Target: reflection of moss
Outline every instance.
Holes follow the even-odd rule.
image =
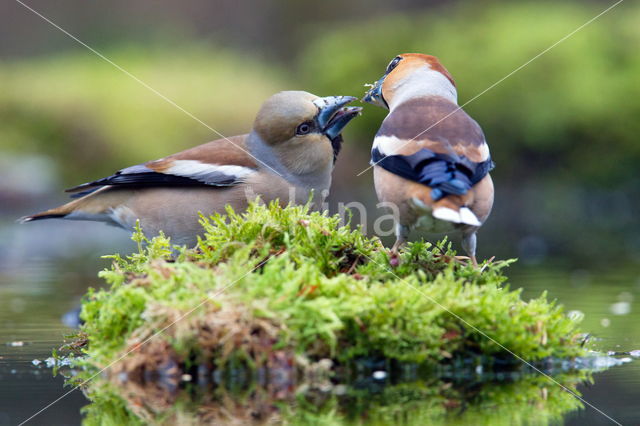
[[[522,378],[514,383],[503,384],[493,383],[479,383],[473,386],[467,384],[446,382],[435,380],[429,382],[411,383],[386,387],[379,393],[372,394],[368,391],[352,392],[346,394],[353,400],[342,402],[342,406],[351,408],[349,420],[375,419],[377,424],[392,424],[407,418],[409,424],[459,423],[464,424],[529,424],[533,418],[543,424],[555,420],[559,420],[564,413],[581,407],[580,401],[538,374]],[[578,375],[559,378],[567,385],[577,384]]]
[[[329,357],[340,367],[357,358],[367,357],[432,365],[479,354],[509,359],[506,351],[469,326],[475,326],[517,354],[531,361],[551,356],[563,358],[582,354],[575,321],[565,316],[560,308],[542,297],[524,303],[518,291],[510,291],[500,270],[509,262],[489,263],[482,272],[453,261],[453,252],[442,242],[437,250],[425,243],[413,243],[401,254],[401,265],[391,271],[387,254],[377,239],[364,237],[360,231],[339,226],[339,218],[310,212],[304,207],[279,208],[276,204],[267,207],[254,205],[242,216],[233,212],[203,220],[205,233],[196,250],[181,249],[173,259],[168,239],[157,236],[143,248],[144,237],[138,232],[133,238],[140,243],[140,251],[126,259],[114,255],[114,268],[101,274],[110,285],[110,289],[90,292],[82,306],[83,330],[88,336],[87,362],[103,367],[128,350],[133,352],[112,368],[138,374],[167,369],[172,363],[186,371],[206,364],[215,370],[230,361],[253,367],[300,366]],[[158,331],[162,331],[140,349],[139,345]],[[464,319],[466,323],[449,313],[447,309]]]
[[[111,381],[99,381],[90,385],[86,392],[92,402],[84,409],[86,424],[243,424],[251,423],[264,424],[282,423],[297,424],[440,424],[508,425],[556,423],[565,414],[582,406],[579,400],[545,378],[537,374],[523,376],[511,383],[489,382],[470,383],[445,381],[437,378],[394,384],[381,384],[366,386],[320,386],[308,383],[297,386],[255,386],[233,391],[223,385],[215,387],[211,385],[178,389],[170,389],[157,383],[146,383]],[[586,379],[589,373],[572,372],[556,376],[556,380],[574,392],[577,383]]]

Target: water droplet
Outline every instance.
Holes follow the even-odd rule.
[[[374,379],[379,380],[383,380],[387,377],[387,373],[384,371],[375,371],[372,376]]]
[[[568,314],[567,314],[570,319],[574,321],[582,321],[584,317],[584,313],[582,311],[576,310],[571,310],[573,311],[569,311]]]
[[[626,315],[630,313],[631,311],[631,305],[629,302],[623,301],[625,302],[621,302],[613,303],[610,307],[610,312],[615,315]]]

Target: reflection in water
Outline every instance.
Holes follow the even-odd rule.
[[[183,381],[181,376],[168,387],[167,383],[108,380],[91,383],[85,391],[92,401],[84,410],[87,423],[102,423],[101,418],[121,425],[132,420],[187,423],[207,420],[234,423],[280,421],[296,423],[468,423],[515,424],[532,421],[543,424],[562,419],[569,424],[608,424],[606,419],[589,407],[579,411],[580,402],[538,374],[480,376],[473,370],[458,378],[448,374],[419,379],[396,374],[375,380],[363,372],[351,378],[349,386],[332,383],[292,383],[284,379],[279,384],[213,377],[208,381],[199,380],[197,370],[192,381]],[[101,285],[95,273],[108,264],[98,256],[118,250],[127,251],[128,235],[100,225],[60,224],[44,236],[42,228],[15,227],[8,219],[0,230],[0,345],[0,425],[17,424],[66,392],[60,377],[54,378],[45,365],[33,366],[33,359],[47,359],[63,342],[63,336],[70,331],[61,321],[62,316],[76,305],[88,286]],[[513,288],[523,287],[525,298],[538,296],[543,290],[568,308],[584,315],[583,329],[591,332],[597,348],[603,351],[627,352],[640,349],[640,296],[640,275],[635,265],[600,271],[545,267],[524,267],[516,265],[508,274]],[[635,424],[640,416],[640,362],[636,361],[596,374],[592,383],[582,372],[566,372],[555,377],[581,392],[586,400],[624,424]],[[87,402],[77,390],[37,417],[40,423],[78,424],[81,410]],[[97,236],[94,246],[78,243],[87,232]],[[25,342],[23,346],[6,346],[13,341]]]
[[[384,378],[361,374],[348,385],[317,381],[295,384],[286,380],[259,384],[241,371],[188,382],[162,381],[137,381],[114,377],[91,383],[85,392],[92,402],[84,408],[87,424],[124,424],[141,423],[150,424],[270,424],[274,423],[311,424],[349,424],[353,423],[396,424],[530,424],[533,418],[541,424],[556,422],[566,413],[583,407],[579,400],[537,373],[509,372],[481,374],[473,370],[464,371],[456,370],[455,376],[418,379],[412,373]],[[578,383],[590,380],[590,374],[585,371],[573,370],[554,376],[556,380],[574,392]]]

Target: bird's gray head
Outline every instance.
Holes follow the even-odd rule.
[[[295,168],[304,168],[304,166],[321,165],[335,160],[341,146],[342,141],[341,132],[351,119],[358,115],[362,108],[358,107],[344,107],[357,98],[348,96],[331,96],[322,98],[303,91],[283,91],[272,96],[264,102],[258,113],[254,123],[253,130],[261,139],[264,143],[281,153],[280,159],[284,163],[298,161],[297,165],[289,164]]]

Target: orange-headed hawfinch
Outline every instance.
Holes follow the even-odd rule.
[[[332,96],[321,98],[303,91],[285,91],[274,95],[264,102],[257,115],[250,133],[210,142],[161,159],[123,169],[110,176],[69,189],[77,199],[62,206],[22,218],[22,222],[53,218],[100,221],[130,230],[138,219],[144,232],[154,235],[162,231],[177,244],[194,245],[201,230],[199,223],[199,212],[206,215],[216,212],[224,213],[227,204],[238,210],[242,210],[257,197],[266,202],[279,199],[282,204],[307,202],[312,190],[315,202],[328,193],[334,164],[342,143],[341,130],[360,112],[361,108],[344,106],[357,98],[346,96]]]
[[[452,77],[435,56],[410,53],[397,56],[389,64],[385,73],[365,95],[364,101],[390,110],[374,139],[371,163],[374,167],[375,188],[379,199],[396,206],[396,242],[391,250],[394,254],[406,240],[411,229],[416,228],[435,233],[461,231],[463,248],[476,266],[476,232],[490,214],[494,197],[493,184],[489,172],[493,167],[488,146],[480,126],[458,106],[456,87]]]

